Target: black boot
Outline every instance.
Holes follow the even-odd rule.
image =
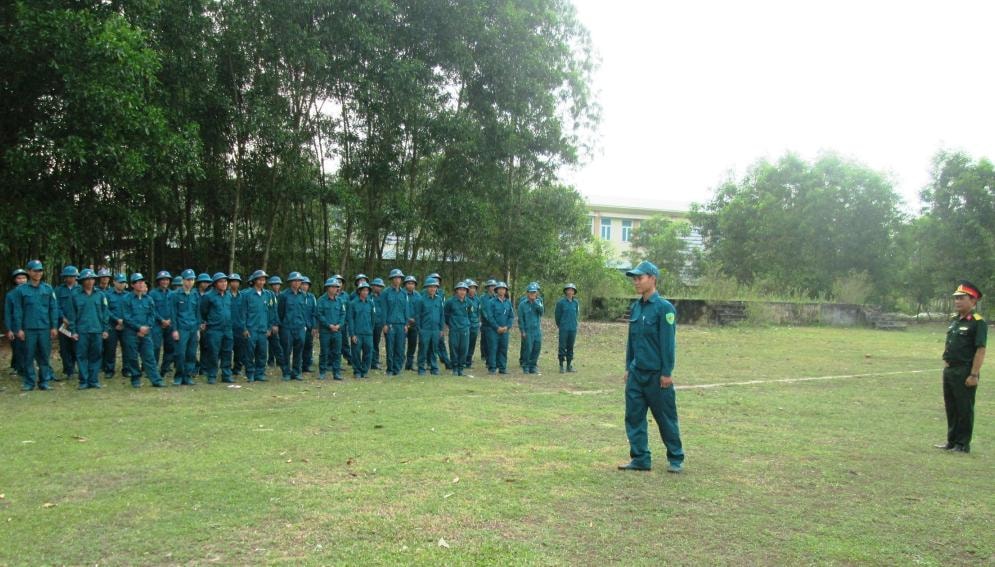
[[[572,359],[567,361],[567,372],[573,373],[578,371],[573,367],[572,363]]]
[[[564,363],[565,362],[561,359],[559,362],[559,373],[561,373],[561,374],[565,372]]]

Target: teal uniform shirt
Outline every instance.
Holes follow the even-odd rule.
[[[514,325],[515,317],[511,299],[506,297],[503,301],[495,297],[489,301],[488,308],[487,321],[488,325],[495,331],[501,327],[506,327],[510,328]]]
[[[419,330],[426,331],[438,332],[442,331],[444,322],[444,309],[445,305],[441,296],[436,294],[434,298],[425,293],[421,298],[416,307],[415,317],[417,326]]]
[[[317,325],[321,332],[328,333],[333,332],[330,327],[332,325],[340,325],[339,332],[344,331],[345,326],[348,313],[348,302],[342,294],[337,295],[334,299],[329,298],[327,294],[323,294],[317,301],[316,315]],[[374,307],[376,303],[374,300]]]
[[[281,292],[278,303],[278,317],[283,328],[296,331],[306,329],[310,323],[308,319],[310,308],[306,305],[307,297],[305,293],[301,291],[294,293],[292,289],[288,289]]]
[[[386,289],[382,292],[383,300],[385,307],[385,313],[386,323],[392,325],[403,325],[407,323],[408,315],[408,294],[403,288],[395,289],[391,287]]]
[[[348,315],[348,325],[349,331],[352,336],[372,336],[376,319],[376,310],[375,303],[368,298],[364,301],[357,297],[357,298],[349,303],[347,315]]]
[[[450,330],[460,331],[469,329],[470,325],[469,310],[470,306],[466,299],[460,300],[458,297],[454,296],[445,301],[445,321]]]
[[[572,301],[564,297],[557,301],[555,312],[555,321],[558,328],[562,331],[576,331],[578,327],[580,303],[576,296]]]
[[[243,303],[247,294],[245,290],[240,289],[236,295],[230,291],[228,293],[231,297],[232,328],[235,335],[241,337],[246,327],[245,320],[245,313]]]
[[[127,291],[119,291],[115,288],[107,293],[108,305],[112,326],[116,326],[117,322],[123,322],[123,311],[122,313],[123,301],[131,293]]]
[[[58,316],[60,320],[64,319],[68,320],[68,315],[70,308],[69,304],[74,294],[78,293],[82,289],[80,284],[78,283],[71,288],[63,283],[56,287],[55,290],[59,311],[59,315]]]
[[[200,297],[196,291],[192,290],[188,293],[181,289],[171,294],[169,298],[169,312],[173,318],[172,323],[172,328],[183,333],[191,333],[199,330],[202,320],[199,307]]]
[[[242,333],[246,330],[257,333],[266,333],[277,324],[276,317],[276,310],[270,306],[275,305],[275,296],[270,290],[264,289],[258,292],[253,287],[245,291],[240,291],[240,306],[241,314],[240,318],[243,324]]]
[[[671,376],[676,362],[676,311],[673,305],[654,291],[648,300],[639,299],[632,304],[626,352],[626,369],[630,371],[637,370],[646,373],[660,373],[656,376]]]
[[[173,316],[171,312],[171,305],[169,301],[169,298],[172,293],[171,289],[163,289],[159,287],[155,288],[147,293],[154,301],[156,309],[162,319],[167,319],[172,322]]]
[[[316,314],[317,306],[317,298],[312,292],[305,292],[305,312],[306,328],[311,329],[315,327],[317,322]],[[328,296],[323,294],[326,298]]]
[[[519,304],[519,310],[518,314],[520,330],[524,333],[529,334],[541,332],[541,325],[540,327],[541,318],[544,313],[544,307],[538,297],[534,302],[529,302],[527,298]]]
[[[232,336],[233,332],[232,305],[232,295],[227,291],[223,294],[219,294],[215,289],[200,298],[200,305],[201,317],[209,331],[220,331],[226,336]]]
[[[467,295],[466,300],[469,304],[468,311],[470,322],[470,328],[475,331],[480,328],[481,322],[481,309],[482,301],[480,295],[473,296]]]
[[[89,294],[82,290],[73,294],[68,305],[67,319],[69,320],[69,331],[75,334],[95,333],[100,334],[109,331],[109,311],[106,296],[95,289]]]
[[[154,300],[147,294],[140,297],[134,293],[129,293],[122,303],[122,316],[125,326],[129,329],[136,332],[143,326],[152,328],[162,320],[155,308]]]
[[[372,294],[369,296],[373,301],[377,309],[377,314],[376,327],[380,329],[387,324],[385,302],[383,292],[382,290],[380,294]]]
[[[23,330],[49,330],[59,328],[59,311],[57,298],[52,287],[46,283],[41,282],[36,286],[29,282],[19,286],[11,293],[16,295],[13,310],[13,326],[11,330],[16,333]]]

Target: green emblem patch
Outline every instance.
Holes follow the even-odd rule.
[[[666,319],[667,323],[673,325],[675,322],[675,314],[673,313],[667,313],[666,315]]]

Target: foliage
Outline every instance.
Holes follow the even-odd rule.
[[[642,221],[634,230],[631,239],[631,247],[628,256],[633,265],[647,258],[661,269],[661,285],[668,290],[681,287],[691,260],[685,238],[690,235],[691,225],[686,222],[671,220],[659,214]]]
[[[850,304],[865,304],[874,293],[874,283],[867,272],[851,272],[843,276],[838,277],[834,280],[831,293],[832,297],[836,302]]]

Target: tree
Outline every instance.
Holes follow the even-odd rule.
[[[643,260],[648,259],[660,268],[666,281],[665,288],[673,290],[678,285],[686,274],[690,261],[686,238],[691,234],[691,225],[686,222],[672,220],[660,215],[655,215],[641,222],[633,231],[630,250],[628,256],[633,265]]]

